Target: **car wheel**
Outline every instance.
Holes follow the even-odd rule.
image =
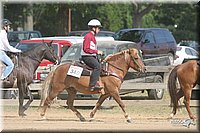
[[[164,89],[150,89],[152,90],[148,90],[148,97],[151,99],[155,100],[159,100],[163,98],[164,93]],[[160,75],[156,75],[154,79],[154,83],[162,83],[163,81],[162,77]]]
[[[168,53],[168,56],[170,61],[170,65],[172,65],[174,62],[174,57],[172,53]]]

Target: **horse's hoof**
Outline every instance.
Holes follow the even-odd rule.
[[[41,116],[41,120],[46,120],[46,117],[45,116]]]
[[[87,120],[83,117],[81,117],[80,120],[81,122],[85,122]]]
[[[95,120],[93,117],[89,119],[90,122]]]
[[[132,123],[132,120],[131,119],[127,119],[128,124],[129,123]]]
[[[127,117],[127,120],[125,120],[129,123],[132,123],[132,121],[131,117]]]
[[[173,118],[174,114],[172,112],[170,115],[171,120]]]
[[[26,116],[28,116],[24,113],[20,113],[19,116],[23,118]]]

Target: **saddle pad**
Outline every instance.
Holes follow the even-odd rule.
[[[80,78],[80,77],[82,73],[83,69],[82,67],[76,66],[71,65],[67,73],[67,75],[69,75],[75,77]]]

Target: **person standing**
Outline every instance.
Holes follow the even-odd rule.
[[[8,51],[13,53],[17,53],[22,51],[13,47],[9,44],[7,36],[7,32],[10,30],[10,26],[12,23],[7,19],[3,19],[1,24],[2,28],[0,32],[0,61],[2,61],[6,66],[1,75],[1,80],[3,80],[7,82],[10,82],[7,77],[10,75],[14,67],[14,64],[10,58],[6,53]]]
[[[81,57],[84,63],[93,69],[92,73],[90,77],[90,84],[89,82],[90,91],[98,90],[103,88],[97,82],[99,79],[100,74],[101,66],[97,58],[97,54],[103,54],[103,52],[99,50],[97,50],[97,43],[95,37],[95,36],[100,30],[100,29],[102,26],[99,20],[95,19],[93,19],[89,21],[88,24],[89,31],[84,37],[83,43],[81,51]]]

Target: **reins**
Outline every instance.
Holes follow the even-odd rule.
[[[139,64],[136,60],[131,54],[130,49],[129,50],[129,54],[132,61],[140,68],[141,68]],[[108,70],[108,74],[114,76],[118,78],[123,82],[123,78],[121,77],[117,74],[113,72],[109,71]],[[124,71],[124,70],[115,65],[110,63],[111,62],[103,61],[105,62],[117,69],[123,72],[123,76],[125,72]],[[130,62],[129,65],[130,67]],[[125,52],[125,54],[126,54],[126,53]],[[124,56],[125,56],[125,55],[124,54]],[[108,65],[108,67],[109,67],[109,66]],[[140,75],[140,72],[139,73]]]

